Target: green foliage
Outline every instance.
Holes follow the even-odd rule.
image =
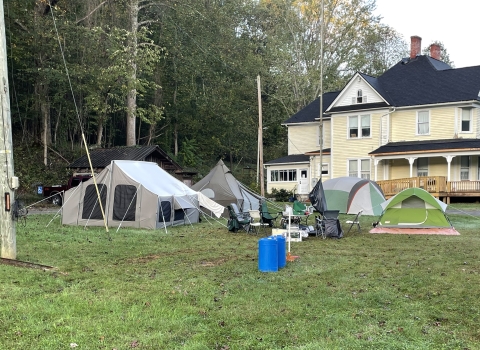
[[[214,222],[151,231],[125,228],[107,233],[104,228],[63,226],[50,215],[29,215],[25,225],[17,225],[17,260],[53,266],[53,271],[0,265],[0,297],[6,302],[0,303],[2,347],[6,349],[43,349],[84,348],[124,349],[139,348],[168,349],[470,349],[477,349],[480,270],[478,255],[478,218],[457,215],[449,217],[462,236],[400,235],[368,235],[373,217],[361,216],[362,233],[351,233],[340,240],[309,238],[302,243],[291,243],[291,254],[299,257],[275,274],[258,272],[258,236],[242,233],[232,234],[223,226]],[[344,230],[347,215],[340,216]]]
[[[293,192],[289,191],[285,190],[287,189],[282,189],[278,190],[275,188],[273,188],[271,194],[275,199],[278,202],[288,202],[291,197],[293,196]]]

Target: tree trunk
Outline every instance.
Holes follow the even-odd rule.
[[[127,111],[126,134],[126,146],[134,146],[136,143],[136,135],[135,137],[136,129],[136,89],[135,87],[137,78],[136,73],[137,65],[136,61],[137,53],[137,37],[138,19],[139,5],[138,0],[130,0],[130,13],[131,27],[130,50],[132,54],[131,65],[131,70],[129,86],[132,88],[128,93],[127,98]]]

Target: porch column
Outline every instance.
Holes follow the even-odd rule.
[[[410,166],[410,178],[413,177],[413,167],[414,161],[418,158],[416,157],[412,157],[408,158],[408,159]]]
[[[378,165],[380,161],[379,159],[374,158],[374,181],[377,181],[378,180],[377,173]]]
[[[453,159],[454,157],[454,156],[444,156],[444,157],[447,161],[447,181],[450,181],[451,163]]]

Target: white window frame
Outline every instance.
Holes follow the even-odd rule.
[[[349,159],[347,162],[347,176],[357,177],[366,179],[370,179],[371,177],[371,159],[369,158],[361,158],[357,159]],[[356,163],[355,169],[351,169],[351,165],[355,164]]]
[[[460,156],[459,162],[460,170],[459,168],[460,176],[460,181],[469,181],[470,179],[470,171],[471,161],[469,156]],[[464,164],[464,161],[466,161],[466,164]]]
[[[329,176],[329,163],[323,163],[322,170],[322,176],[325,175]],[[320,164],[317,164],[317,174],[321,173],[320,172]]]
[[[320,145],[320,125],[318,126],[317,131],[317,146],[321,147],[323,150],[325,143],[325,125],[324,123],[322,130],[322,134],[323,134],[321,139],[322,141],[322,145]]]
[[[421,136],[430,135],[431,118],[430,115],[431,115],[430,110],[420,110],[422,111],[417,111],[415,128],[417,129],[415,131],[417,136]],[[428,121],[426,122],[422,121],[422,124],[427,124],[427,128],[428,128],[427,132],[421,133],[420,132],[420,113],[427,113],[428,119]]]
[[[366,114],[364,115],[357,115],[349,116],[348,119],[348,124],[347,137],[350,139],[358,139],[371,138],[371,116],[370,114]],[[367,120],[368,118],[368,135],[364,136],[362,121]],[[357,118],[357,125],[355,129],[355,127],[351,127],[351,121],[353,118]],[[351,130],[356,130],[357,132],[357,136],[352,136],[352,134]],[[366,131],[365,134],[367,134]]]
[[[429,168],[429,163],[428,158],[418,158],[416,159],[417,171],[417,177],[424,177],[428,176]],[[419,163],[421,162],[422,164]]]
[[[472,114],[472,108],[460,108],[461,112],[460,113],[460,133],[472,133],[472,125],[473,121]],[[469,126],[468,130],[463,130],[463,124],[464,120],[467,121],[468,121],[468,126]],[[464,117],[467,117],[465,120]]]
[[[270,170],[270,182],[297,182],[298,180],[298,169],[274,169]],[[274,180],[274,176],[275,172],[277,174],[275,179]],[[292,174],[292,179],[290,179],[290,174]],[[284,179],[287,178],[287,180]]]

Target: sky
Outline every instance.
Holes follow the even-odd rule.
[[[456,68],[480,65],[480,45],[476,40],[479,30],[480,0],[399,0],[376,0],[377,8],[374,14],[383,17],[382,23],[390,26],[402,35],[410,48],[410,37],[416,35],[422,38],[422,50],[434,41],[439,41],[443,43],[453,63]]]

